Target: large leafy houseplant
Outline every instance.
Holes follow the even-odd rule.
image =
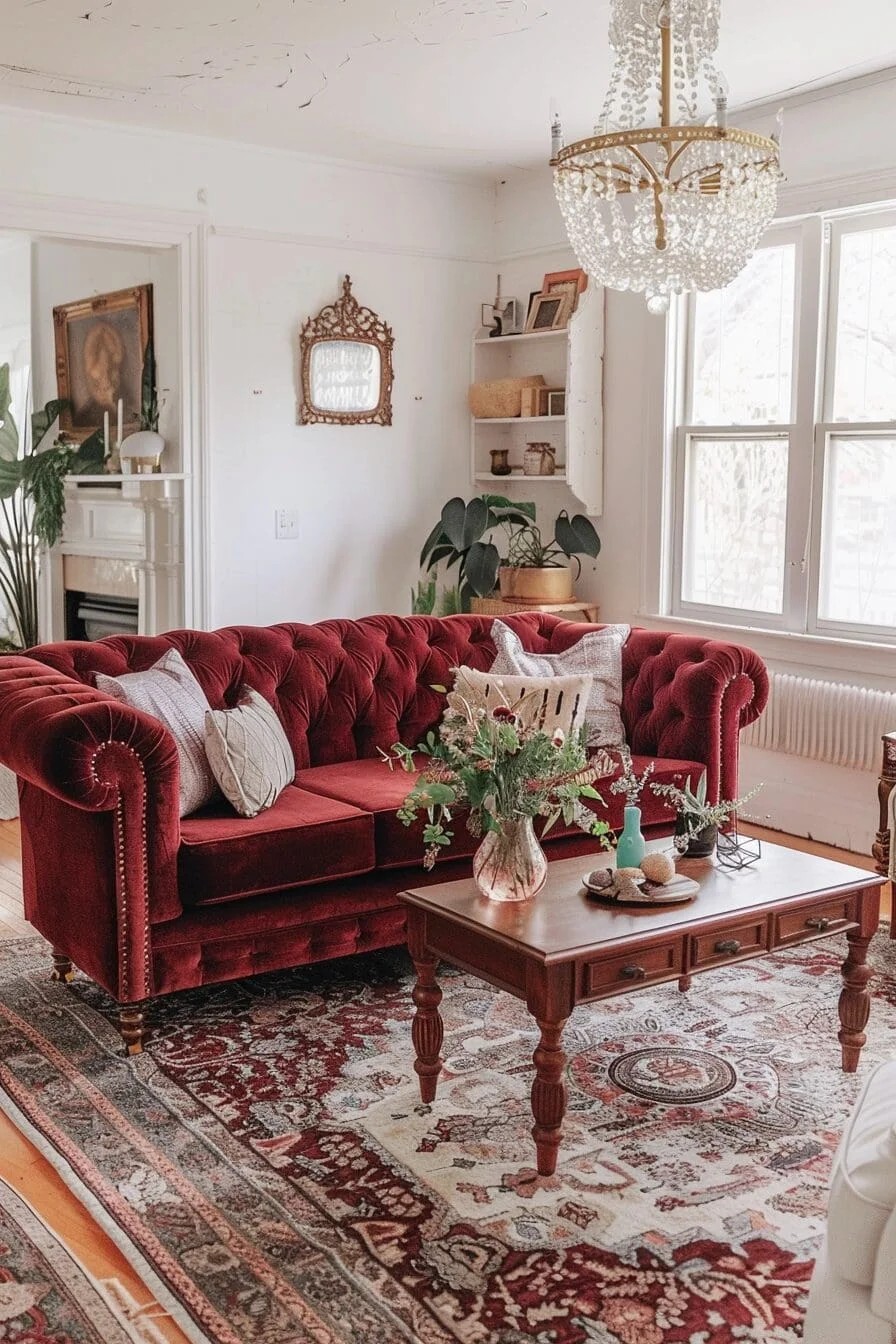
[[[459,577],[459,595],[461,610],[469,610],[472,596],[486,597],[494,591],[502,564],[540,568],[554,567],[566,561],[584,554],[596,557],[600,550],[600,540],[590,520],[582,514],[569,517],[565,509],[555,520],[553,541],[545,543],[536,522],[536,505],[531,502],[516,502],[502,496],[485,494],[466,502],[460,497],[454,497],[446,503],[421,552],[420,565],[424,571],[432,570],[444,561],[448,570],[457,564]],[[503,533],[503,556],[495,542],[495,537]]]
[[[68,445],[57,441],[43,450],[42,443],[65,403],[52,400],[31,416],[30,435],[21,444],[18,427],[11,408],[10,367],[5,363],[0,368],[0,588],[14,642],[24,649],[38,643],[38,584],[41,550],[55,544],[61,534],[65,510],[64,480],[67,475],[102,470],[104,454],[102,436],[97,432],[80,445]]]

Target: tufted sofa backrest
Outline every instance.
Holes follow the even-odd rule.
[[[178,649],[202,686],[211,705],[216,708],[235,705],[242,685],[249,685],[275,706],[290,740],[299,769],[375,755],[398,740],[412,746],[437,724],[443,710],[444,694],[433,686],[451,686],[452,668],[463,663],[487,671],[496,655],[490,633],[493,617],[468,615],[443,618],[378,615],[355,620],[331,620],[314,625],[284,624],[268,627],[232,627],[211,632],[179,631],[155,637],[113,637],[93,642],[67,642],[41,646],[28,652],[31,657],[92,686],[96,672],[114,676],[152,666],[171,646]],[[504,617],[528,650],[545,652],[566,648],[588,629],[545,613]]]

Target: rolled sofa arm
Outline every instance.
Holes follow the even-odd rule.
[[[623,652],[623,718],[630,747],[637,754],[702,761],[707,767],[708,798],[713,801],[737,797],[740,730],[759,717],[768,699],[769,683],[764,661],[750,649],[721,641],[667,632],[633,629]]]
[[[178,917],[182,909],[177,892],[176,861],[179,839],[179,765],[175,742],[162,723],[26,656],[0,656],[0,760],[27,783],[23,795],[23,821],[32,786],[66,806],[66,835],[42,847],[30,836],[31,858],[25,865],[26,900],[38,916],[35,921],[47,937],[57,937],[52,911],[41,910],[47,892],[64,886],[71,904],[78,886],[78,835],[96,836],[96,828],[77,823],[77,812],[110,813],[114,848],[106,868],[115,883],[106,894],[86,889],[82,894],[84,916],[115,913],[118,939],[117,984],[107,986],[123,1002],[137,1002],[150,992],[149,924]]]

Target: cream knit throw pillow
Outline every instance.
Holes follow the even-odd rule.
[[[545,676],[495,675],[493,671],[487,673],[465,666],[455,668],[455,684],[447,699],[448,708],[461,713],[465,712],[465,704],[491,712],[497,706],[518,706],[516,711],[525,726],[535,725],[550,736],[559,727],[567,736],[583,727],[591,686],[591,676]]]
[[[212,800],[218,793],[215,779],[207,760],[204,743],[206,714],[211,709],[202,688],[178,651],[173,648],[148,670],[113,677],[97,672],[94,682],[100,691],[157,719],[169,730],[177,746],[180,768],[180,816],[186,816]]]
[[[205,749],[210,767],[225,797],[242,817],[250,818],[271,807],[283,790],[295,778],[295,762],[291,747],[275,711],[263,697],[250,688],[243,688],[236,708],[221,711],[209,710],[205,717]]]
[[[599,631],[590,631],[567,650],[553,654],[533,653],[525,650],[518,636],[500,620],[495,620],[491,633],[498,654],[490,670],[492,675],[562,676],[589,674],[592,682],[586,713],[589,749],[625,745],[625,735],[621,715],[622,691],[622,648],[630,633],[629,625],[610,625]]]

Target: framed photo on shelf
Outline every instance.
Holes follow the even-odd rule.
[[[535,296],[530,309],[526,325],[526,332],[562,329],[566,326],[570,312],[569,303],[569,295],[565,293],[551,294],[542,293]]]
[[[588,278],[583,269],[577,268],[551,273],[546,273],[543,280],[542,293],[549,293],[565,291],[571,288],[577,302],[578,296],[587,288]]]
[[[546,413],[550,416],[560,416],[565,415],[566,409],[566,394],[565,389],[549,389],[547,392],[547,406]]]
[[[539,387],[535,389],[538,394],[538,415],[545,416],[552,414],[565,414],[565,405],[563,410],[551,410],[552,398],[556,399],[558,396],[565,398],[565,388],[558,388]]]

